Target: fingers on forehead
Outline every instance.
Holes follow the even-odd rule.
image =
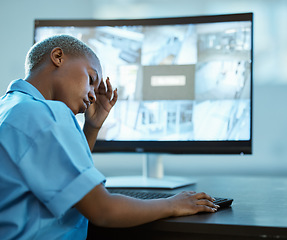
[[[100,88],[105,88],[105,85],[103,81],[101,81],[99,87]]]
[[[106,81],[107,85],[108,91],[112,91],[112,86],[108,77]]]

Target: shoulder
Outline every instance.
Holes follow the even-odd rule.
[[[7,118],[5,122],[12,126],[25,132],[35,132],[48,128],[53,125],[76,125],[73,114],[69,108],[63,103],[58,101],[43,101],[31,99],[26,99],[19,102],[10,108],[7,112]]]

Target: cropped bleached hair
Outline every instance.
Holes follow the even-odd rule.
[[[34,69],[44,60],[46,56],[50,54],[53,49],[57,47],[61,48],[65,54],[75,56],[94,56],[98,60],[96,55],[91,48],[81,41],[76,38],[69,35],[56,35],[45,39],[33,45],[29,51],[26,56],[25,66],[25,70],[26,76]]]

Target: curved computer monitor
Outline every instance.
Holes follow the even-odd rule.
[[[252,75],[253,53],[253,13],[238,14],[216,15],[170,18],[103,20],[35,20],[34,42],[55,34],[70,34],[80,39],[89,45],[99,57],[103,70],[104,78],[109,76],[112,85],[118,89],[119,96],[118,101],[103,126],[93,151],[98,152],[129,152],[152,153],[205,154],[252,154]]]

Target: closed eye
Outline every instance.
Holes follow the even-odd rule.
[[[94,80],[90,75],[89,77],[90,81],[90,85],[93,85],[94,81]]]

